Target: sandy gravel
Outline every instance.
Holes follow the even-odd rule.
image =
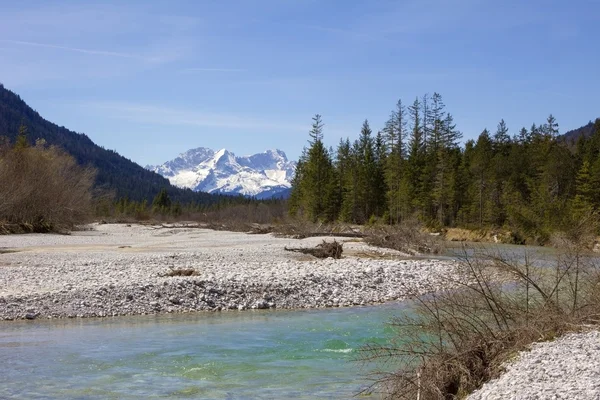
[[[586,333],[576,333],[566,335],[552,342],[536,343],[532,345],[531,351],[520,353],[516,360],[507,366],[507,372],[497,379],[487,383],[480,389],[468,397],[469,400],[531,400],[536,399],[595,400],[600,399],[600,331],[591,331]]]
[[[302,240],[192,228],[112,224],[92,225],[90,231],[75,232],[71,235],[36,234],[0,236],[0,319],[107,316],[209,310],[240,310],[256,308],[294,308],[347,306],[369,304],[401,299],[445,287],[448,279],[458,279],[452,262],[435,260],[407,260],[398,252],[373,248],[355,240],[336,238],[344,243],[344,258],[319,260],[307,255],[285,251],[285,247],[313,247],[324,239],[330,241],[334,238],[311,238]],[[198,272],[198,276],[182,277],[167,277],[163,275],[172,268],[191,268]]]

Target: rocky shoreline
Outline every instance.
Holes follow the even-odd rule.
[[[498,378],[484,384],[482,388],[469,395],[468,400],[494,400],[508,399],[512,400],[555,399],[600,399],[600,332],[596,330],[591,330],[587,332],[571,333],[550,342],[535,343],[531,345],[531,350],[522,352],[511,362],[506,365],[506,372]]]
[[[373,304],[396,300],[445,288],[450,280],[458,279],[454,263],[449,261],[401,259],[402,255],[396,252],[373,248],[355,240],[346,241],[344,259],[320,259],[285,251],[284,247],[312,247],[324,238],[313,238],[301,240],[276,238],[270,235],[256,235],[200,229],[118,225],[93,225],[91,230],[70,235],[15,235],[2,237],[0,243],[0,320],[119,316],[179,312],[216,311],[279,308],[286,309],[336,307]],[[165,276],[170,270],[178,268],[194,269],[197,276]]]

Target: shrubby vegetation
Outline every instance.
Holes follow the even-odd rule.
[[[114,201],[105,198],[96,202],[96,217],[101,219],[118,222],[151,221],[192,221],[204,224],[211,228],[236,231],[247,231],[257,229],[256,225],[269,225],[284,220],[287,216],[287,202],[281,199],[258,200],[241,196],[220,196],[219,201],[213,204],[209,204],[192,202],[183,204],[172,200],[166,189],[162,189],[154,198],[152,202],[131,200],[126,197]]]
[[[71,229],[77,224],[87,222],[92,215],[92,190],[96,171],[90,167],[80,167],[72,157],[56,147],[46,145],[45,141],[39,139],[34,146],[29,146],[26,136],[27,130],[25,126],[21,126],[15,145],[10,145],[8,140],[0,138],[0,230],[33,232],[64,231]]]
[[[501,119],[494,133],[484,129],[476,140],[468,140],[463,148],[459,144],[462,134],[456,127],[439,94],[417,98],[407,109],[400,100],[386,124],[377,134],[373,134],[368,121],[364,122],[358,139],[352,144],[349,139],[341,140],[336,150],[326,149],[323,143],[324,124],[318,114],[314,119],[308,147],[304,149],[297,168],[290,200],[290,214],[313,221],[339,221],[361,224],[377,222],[396,224],[415,218],[434,229],[450,227],[485,228],[505,228],[513,232],[514,241],[548,242],[552,232],[566,229],[584,213],[600,208],[600,120],[585,129],[592,135],[567,139],[558,135],[558,124],[552,115],[542,124],[520,129],[512,135],[506,123]]]
[[[372,389],[383,392],[386,398],[403,399],[449,399],[462,398],[502,372],[502,365],[532,342],[548,340],[591,324],[597,326],[600,314],[600,267],[596,258],[587,253],[587,244],[595,239],[597,227],[596,216],[588,214],[567,233],[553,238],[560,249],[553,261],[542,262],[534,260],[535,254],[512,259],[506,255],[489,253],[484,257],[472,258],[465,256],[462,262],[465,278],[459,282],[448,282],[458,289],[435,293],[416,299],[412,313],[396,319],[390,324],[396,332],[396,340],[387,345],[374,345],[362,349],[362,360],[379,361],[399,366],[394,373],[382,373]]]

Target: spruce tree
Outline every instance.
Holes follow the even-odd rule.
[[[20,149],[24,149],[30,146],[27,138],[28,130],[27,126],[23,123],[20,124],[14,148],[18,150]]]
[[[154,197],[152,205],[153,212],[158,213],[165,214],[170,210],[171,204],[171,200],[165,188],[164,188]]]
[[[335,218],[335,206],[330,203],[334,198],[331,192],[335,190],[335,179],[331,157],[323,143],[323,123],[320,115],[316,113],[309,135],[309,146],[302,158],[300,168],[297,172],[293,182],[291,205],[290,211],[294,214],[300,213],[313,221],[329,221]]]
[[[400,188],[404,173],[404,162],[406,154],[405,144],[407,119],[406,112],[401,100],[398,100],[396,108],[392,113],[384,128],[384,138],[388,153],[384,171],[385,181],[387,188],[386,197],[389,209],[388,211],[389,223],[398,223],[402,219],[400,193]]]
[[[376,208],[375,187],[375,177],[377,166],[376,166],[374,142],[372,136],[372,132],[367,120],[365,120],[361,128],[361,132],[358,142],[357,165],[359,169],[358,178],[358,197],[359,205],[358,222],[363,223],[367,221],[374,213]]]

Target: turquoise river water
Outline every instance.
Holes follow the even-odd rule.
[[[99,399],[158,398],[251,399],[350,398],[370,383],[368,375],[376,365],[356,363],[358,348],[367,343],[386,342],[394,333],[386,322],[408,310],[404,303],[391,303],[380,306],[301,311],[258,311],[127,317],[99,319],[6,322],[0,324],[0,399],[58,398],[95,398]]]

